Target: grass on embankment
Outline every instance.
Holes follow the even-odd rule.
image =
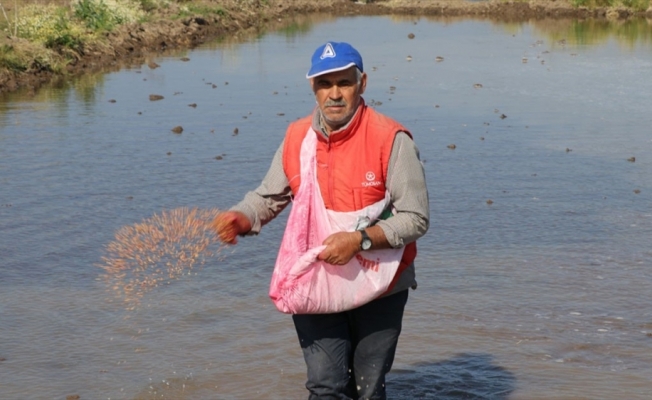
[[[24,72],[32,70],[44,70],[56,73],[62,72],[66,65],[83,56],[88,49],[100,47],[105,40],[105,34],[112,31],[121,25],[147,22],[159,18],[164,18],[172,20],[194,15],[217,15],[224,16],[227,12],[219,5],[209,5],[198,2],[167,0],[78,0],[41,3],[29,3],[25,0],[14,0],[12,4],[0,2],[0,29],[4,33],[0,39],[0,72]],[[245,8],[254,0],[240,0],[240,5]]]
[[[646,11],[650,6],[650,0],[570,0],[571,4],[576,7],[599,8],[623,8],[630,9],[634,11]]]

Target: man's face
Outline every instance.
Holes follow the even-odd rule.
[[[348,123],[356,111],[360,98],[366,87],[366,73],[361,74],[360,82],[357,81],[356,67],[352,67],[348,69],[318,76],[310,79],[311,85],[329,133],[338,129]]]

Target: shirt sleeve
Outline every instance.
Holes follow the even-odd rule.
[[[242,212],[248,218],[251,223],[252,229],[245,235],[251,235],[258,234],[263,226],[277,216],[290,202],[292,198],[292,192],[288,181],[283,169],[283,153],[284,141],[281,143],[274,156],[270,167],[266,175],[258,188],[246,194],[242,201],[241,201],[229,210]]]
[[[386,183],[396,214],[388,219],[379,221],[377,225],[381,227],[390,245],[395,248],[401,247],[411,242],[415,241],[426,233],[429,227],[429,198],[426,183],[424,169],[419,157],[419,151],[413,140],[405,132],[399,132],[395,137],[389,162]]]

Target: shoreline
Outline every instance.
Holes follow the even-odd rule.
[[[588,19],[625,20],[635,18],[647,18],[652,25],[652,7],[639,12],[623,8],[599,8],[573,7],[569,0],[489,1],[449,0],[440,0],[425,2],[417,0],[388,0],[365,3],[348,0],[270,0],[266,1],[251,1],[244,6],[235,2],[224,5],[225,13],[193,15],[182,18],[174,18],[178,8],[177,4],[153,15],[156,22],[136,23],[121,25],[109,32],[105,32],[101,41],[85,47],[83,51],[72,54],[66,66],[60,71],[54,71],[48,66],[34,61],[29,69],[22,71],[0,69],[0,94],[12,92],[25,88],[34,92],[43,84],[101,70],[108,67],[119,68],[126,65],[137,65],[145,63],[147,58],[170,50],[191,49],[220,36],[237,35],[241,32],[264,30],[272,24],[294,16],[315,13],[328,13],[335,16],[368,15],[391,15],[482,18],[515,22],[537,19]],[[7,38],[1,44],[5,46],[30,45],[25,39]]]

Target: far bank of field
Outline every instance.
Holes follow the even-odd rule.
[[[527,0],[513,1],[491,0],[486,1],[444,0],[437,1],[397,0],[354,1],[346,0],[57,0],[19,0],[10,5],[0,2],[0,27],[5,32],[0,41],[0,93],[12,91],[22,87],[35,88],[53,79],[75,75],[113,65],[142,62],[147,55],[177,48],[191,48],[218,36],[236,34],[240,31],[262,28],[268,24],[299,14],[326,12],[338,15],[364,15],[397,14],[432,16],[467,16],[514,20],[541,18],[613,19],[646,18],[652,22],[652,8],[649,0]]]

